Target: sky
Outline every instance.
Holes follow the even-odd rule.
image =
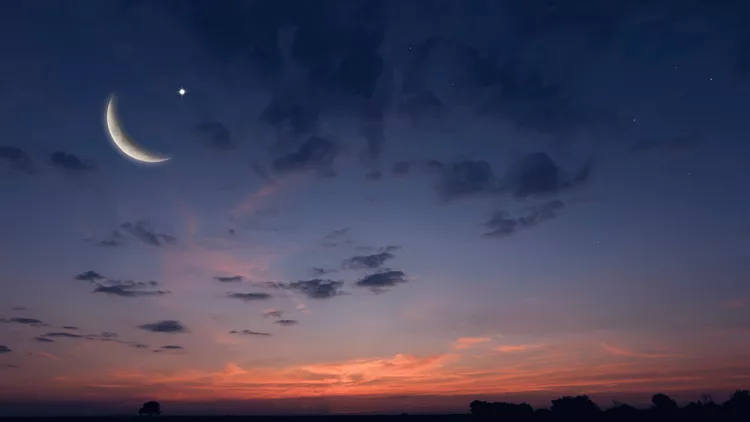
[[[400,1],[83,1],[39,0],[8,2],[0,18],[0,289],[0,414],[132,413],[144,400],[159,400],[166,413],[319,413],[467,411],[471,399],[516,400],[543,407],[559,395],[587,393],[603,406],[615,399],[640,404],[659,391],[687,401],[709,392],[719,402],[750,383],[750,222],[748,116],[750,109],[750,5],[740,1],[554,1],[550,0]],[[105,105],[116,94],[120,125],[145,150],[170,156],[170,161],[147,165],[125,157],[111,141],[104,123]]]

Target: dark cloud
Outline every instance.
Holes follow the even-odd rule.
[[[61,328],[69,330],[78,330],[79,328],[80,327],[72,326],[62,326]]]
[[[42,337],[51,338],[84,338],[85,336],[77,334],[64,332],[50,332],[42,335]]]
[[[115,229],[109,236],[103,239],[96,242],[97,245],[105,247],[109,247],[118,246],[122,245],[124,240],[124,236],[119,229]]]
[[[283,326],[290,326],[298,324],[298,320],[285,319],[281,319],[273,322]]]
[[[465,160],[455,163],[442,163],[435,161],[431,162],[432,168],[436,169],[441,173],[441,178],[437,187],[439,192],[444,200],[450,200],[482,194],[491,194],[497,192],[497,181],[491,165],[487,162],[482,160]]]
[[[228,150],[234,148],[235,144],[233,143],[231,133],[227,127],[221,122],[214,120],[208,120],[198,124],[193,128],[195,135],[201,143],[210,147],[223,150]]]
[[[264,317],[269,318],[281,318],[283,313],[282,311],[278,310],[269,310],[263,314]]]
[[[12,349],[4,345],[0,345],[0,353],[8,353],[12,352]]]
[[[313,133],[317,126],[319,114],[319,109],[304,98],[299,98],[292,95],[280,95],[275,98],[269,103],[260,116],[260,121],[272,126],[280,133],[290,133],[293,135],[303,135]]]
[[[286,287],[285,283],[277,281],[267,281],[263,282],[255,283],[259,286],[271,289],[285,289]]]
[[[120,227],[124,230],[143,242],[150,245],[158,247],[167,244],[171,244],[176,242],[176,238],[171,235],[157,232],[153,229],[148,221],[140,220],[134,223],[126,222],[121,224]]]
[[[170,291],[160,290],[149,290],[148,287],[154,286],[153,282],[135,282],[128,280],[124,281],[114,280],[109,280],[107,284],[98,284],[93,291],[93,293],[99,293],[112,296],[127,297],[132,298],[136,297],[159,296],[171,293]]]
[[[342,237],[346,235],[350,232],[351,228],[341,228],[343,229],[338,229],[334,230],[326,235],[325,238],[328,239],[337,239]]]
[[[520,229],[528,229],[549,220],[556,218],[565,205],[561,200],[553,200],[539,206],[528,214],[514,218],[504,211],[497,212],[492,217],[485,225],[490,231],[484,234],[485,237],[491,237],[502,238],[510,236]]]
[[[377,181],[382,180],[383,176],[382,172],[378,170],[374,170],[366,174],[366,179],[373,181]]]
[[[77,280],[93,282],[106,279],[106,278],[97,272],[92,270],[90,270],[83,273],[76,275],[75,278]]]
[[[652,139],[639,141],[632,145],[629,152],[636,153],[643,153],[658,150],[667,150],[688,149],[700,145],[703,141],[703,137],[697,134],[681,136],[665,140],[658,140]]]
[[[273,167],[276,172],[281,173],[287,173],[311,171],[316,170],[320,172],[328,170],[338,154],[338,148],[334,143],[324,138],[317,136],[310,136],[307,140],[302,143],[296,151],[282,156],[273,161]]]
[[[183,324],[176,320],[163,320],[158,322],[139,325],[137,328],[156,333],[185,333],[189,331]]]
[[[244,277],[239,275],[234,275],[236,276],[218,276],[214,277],[214,280],[224,283],[235,282],[242,282],[244,279]]]
[[[55,339],[64,339],[86,341],[95,341],[120,344],[130,347],[139,348],[145,348],[149,346],[140,343],[129,341],[121,340],[117,334],[113,332],[106,332],[106,331],[99,334],[78,334],[63,332],[51,332],[43,334],[34,338],[35,341],[48,343],[55,342]]]
[[[241,335],[262,336],[270,336],[271,334],[269,333],[252,331],[250,330],[243,330],[239,331],[235,330],[233,330],[229,332],[230,334]]]
[[[38,326],[45,326],[49,325],[38,319],[23,317],[14,317],[10,318],[4,318],[0,319],[0,322],[7,323],[21,324],[25,325]]]
[[[392,170],[392,174],[397,177],[401,177],[409,175],[411,171],[411,163],[404,161],[394,163]]]
[[[337,272],[337,270],[335,269],[331,269],[319,267],[313,267],[311,270],[314,276],[322,276],[328,274]]]
[[[161,349],[166,350],[184,350],[184,347],[177,345],[164,345],[166,346],[162,346]]]
[[[227,297],[244,301],[250,301],[267,300],[273,297],[267,293],[227,293]]]
[[[342,268],[359,269],[372,269],[379,268],[385,264],[385,262],[395,257],[396,256],[388,251],[383,251],[377,254],[353,256],[342,262]]]
[[[565,175],[562,169],[545,153],[539,152],[524,156],[511,166],[506,174],[503,182],[505,187],[515,198],[524,198],[532,196],[547,195],[553,194],[587,181],[591,171],[591,166],[587,165],[571,178]]]
[[[311,280],[304,280],[293,282],[288,284],[288,289],[298,291],[304,294],[311,299],[325,299],[344,294],[340,290],[344,283],[342,281],[338,281],[318,279],[313,279]]]
[[[132,297],[158,296],[170,293],[170,291],[154,289],[160,285],[157,281],[138,282],[130,280],[121,280],[109,279],[95,271],[90,270],[74,277],[78,280],[88,281],[94,283],[95,287],[92,293],[98,293],[106,295],[124,297]]]
[[[11,170],[23,173],[31,174],[35,172],[33,162],[28,154],[20,148],[12,146],[0,146],[0,160],[4,161],[9,165]]]
[[[393,287],[399,284],[405,283],[409,281],[403,271],[388,270],[368,275],[356,282],[356,285],[360,287],[364,287],[368,288],[374,292],[379,293],[383,292],[388,287]]]
[[[50,162],[53,166],[67,171],[76,172],[86,172],[94,170],[93,165],[85,163],[75,155],[65,152],[57,151],[50,154]]]
[[[20,306],[16,306],[18,307],[13,307],[12,310],[15,311],[26,311],[27,309],[26,307]]]

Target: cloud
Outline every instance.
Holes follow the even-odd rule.
[[[177,345],[166,345],[164,346],[163,346],[159,349],[168,350],[184,350],[184,347]]]
[[[668,150],[687,149],[701,145],[703,142],[703,137],[698,134],[694,134],[690,135],[684,135],[669,139],[655,140],[656,139],[642,140],[635,143],[630,147],[630,153],[644,153],[659,150],[663,151]]]
[[[389,270],[386,271],[380,272],[368,275],[356,282],[356,286],[369,288],[371,290],[376,293],[381,293],[385,291],[384,288],[389,287],[393,287],[399,284],[405,283],[409,281],[403,271]]]
[[[185,333],[189,331],[183,324],[176,320],[163,320],[153,323],[149,323],[137,326],[137,328],[156,333]]]
[[[678,356],[674,354],[660,353],[643,353],[630,350],[619,347],[616,347],[606,343],[601,343],[600,345],[604,350],[610,354],[623,357],[644,358],[648,359],[671,358]]]
[[[342,281],[338,281],[319,279],[314,279],[310,280],[303,280],[290,283],[287,285],[288,289],[298,291],[304,294],[311,299],[326,299],[345,294],[345,293],[340,290],[344,283]]]
[[[235,330],[233,330],[228,333],[238,335],[263,336],[271,336],[271,334],[269,333],[252,331],[250,330],[243,330],[239,331]]]
[[[319,267],[312,267],[311,272],[316,276],[322,276],[328,274],[337,272],[337,270],[335,269],[330,269]]]
[[[176,242],[176,237],[168,234],[156,232],[151,226],[149,222],[145,220],[140,220],[134,223],[126,222],[121,224],[120,227],[124,230],[143,242],[149,245],[159,247],[166,244],[171,244]]]
[[[334,230],[326,235],[325,238],[329,240],[332,240],[340,238],[346,235],[350,232],[351,228],[346,227],[348,228],[343,228]]]
[[[216,149],[227,150],[232,149],[236,146],[232,140],[231,131],[221,122],[214,120],[207,120],[196,125],[193,129],[196,138],[203,144]]]
[[[353,256],[342,262],[342,268],[359,269],[374,269],[382,267],[385,263],[396,256],[387,251],[383,251],[377,254]]]
[[[287,173],[303,172],[315,170],[322,172],[329,170],[338,153],[338,149],[334,143],[318,136],[311,136],[298,147],[297,151],[284,155],[274,160],[272,164],[275,171],[282,174]]]
[[[107,285],[102,284],[98,284],[93,291],[93,293],[99,293],[112,296],[127,297],[132,298],[136,297],[159,296],[171,293],[170,291],[160,290],[147,290],[143,288],[147,286],[151,287],[155,286],[154,282],[134,282],[129,280],[123,281],[113,280],[109,280]]]
[[[26,311],[27,309],[26,307],[22,306],[17,306],[12,308],[13,311]]]
[[[121,340],[117,334],[113,332],[108,332],[106,331],[99,334],[79,334],[64,332],[49,332],[33,338],[35,341],[48,343],[55,342],[55,339],[63,339],[87,341],[95,341],[120,344],[130,347],[142,349],[149,346],[137,342]]]
[[[538,152],[523,156],[510,167],[504,177],[503,184],[503,190],[508,190],[516,198],[524,198],[532,196],[549,195],[577,185],[586,182],[590,176],[591,166],[587,165],[578,171],[572,178],[565,175],[563,171],[546,153]]]
[[[50,332],[42,335],[42,337],[55,338],[84,338],[84,336],[82,335],[72,333],[62,332]]]
[[[270,309],[263,314],[264,317],[271,318],[281,318],[283,313],[283,311],[272,309]]]
[[[93,166],[94,165],[86,164],[76,156],[67,152],[55,151],[50,156],[50,162],[53,166],[67,171],[76,172],[87,172],[95,170]]]
[[[72,326],[62,326],[61,328],[69,330],[78,330],[79,328],[80,327]]]
[[[224,283],[237,282],[242,282],[244,279],[244,277],[240,275],[237,275],[233,276],[218,276],[214,277],[214,280]]]
[[[498,346],[495,350],[502,353],[515,353],[527,351],[537,349],[543,346],[539,344],[523,344],[521,345],[512,345]]]
[[[401,177],[409,175],[411,171],[411,162],[402,161],[394,163],[392,170],[392,174],[397,177]]]
[[[124,236],[119,229],[114,229],[108,237],[107,237],[95,243],[100,246],[107,247],[119,246],[123,244]]]
[[[313,132],[318,125],[319,109],[308,101],[310,100],[298,96],[282,94],[273,98],[263,111],[259,117],[260,121],[273,127],[280,133],[290,133],[294,136],[299,135],[309,134]]]
[[[227,297],[244,301],[252,301],[267,300],[273,297],[267,293],[227,293]]]
[[[8,353],[12,352],[12,349],[4,345],[0,345],[0,353]]]
[[[23,317],[13,317],[9,318],[4,318],[0,319],[0,322],[7,323],[11,323],[27,325],[36,326],[45,326],[49,325],[38,319]]]
[[[539,206],[535,209],[526,215],[514,218],[504,211],[498,211],[484,224],[490,231],[484,234],[485,237],[504,238],[512,235],[520,229],[528,229],[547,221],[557,218],[559,213],[565,206],[563,202],[559,200],[553,200]]]
[[[439,171],[441,178],[437,188],[443,200],[447,201],[476,195],[497,193],[497,180],[494,174],[492,167],[487,161],[479,160],[465,160],[455,163],[443,163],[436,161],[432,161],[431,167]]]
[[[382,172],[378,170],[373,170],[375,171],[368,172],[365,177],[369,180],[373,181],[377,181],[382,180],[383,176]]]
[[[135,297],[158,296],[170,293],[170,291],[153,289],[160,285],[157,281],[137,282],[130,280],[118,280],[110,279],[93,270],[89,270],[76,276],[76,280],[88,281],[94,283],[95,287],[92,293],[98,293],[106,295],[124,297]]]
[[[286,319],[281,319],[273,322],[275,323],[284,326],[290,326],[298,324],[298,320]]]
[[[33,174],[35,170],[33,163],[29,155],[21,149],[17,147],[4,145],[6,146],[0,146],[0,160],[5,161],[9,165],[12,170],[23,173],[29,174]]]
[[[457,339],[453,344],[453,348],[459,350],[469,349],[475,345],[482,343],[488,342],[492,339],[485,337],[463,337]]]
[[[106,278],[97,272],[92,270],[90,270],[83,273],[76,275],[75,278],[77,280],[93,282],[106,279]]]

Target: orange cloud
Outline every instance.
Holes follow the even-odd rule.
[[[543,346],[539,344],[523,344],[521,345],[510,345],[500,346],[495,349],[496,351],[504,353],[514,353],[527,351],[537,349]]]
[[[606,343],[601,343],[600,345],[604,350],[613,355],[627,357],[632,357],[652,359],[675,357],[679,355],[674,354],[654,353],[642,353],[618,347],[613,346]]]
[[[478,344],[490,341],[492,339],[485,337],[461,337],[456,340],[453,344],[453,348],[459,350],[469,349],[475,345]]]

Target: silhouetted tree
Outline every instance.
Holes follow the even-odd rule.
[[[160,404],[155,401],[150,401],[145,403],[144,403],[137,413],[140,415],[145,415],[152,416],[161,414]]]
[[[673,399],[666,395],[661,393],[657,393],[652,396],[652,400],[653,408],[656,412],[661,413],[670,413],[674,412],[678,410],[678,405]]]
[[[627,404],[614,401],[612,407],[604,411],[605,415],[609,418],[613,420],[630,420],[636,415],[637,411],[634,407]]]
[[[565,396],[552,401],[551,411],[553,415],[567,419],[591,419],[597,416],[601,413],[601,409],[586,395],[573,396]]]
[[[525,403],[518,404],[502,402],[493,402],[493,403],[475,400],[470,405],[471,413],[476,416],[485,417],[500,418],[504,420],[522,420],[530,418],[534,415],[534,410],[529,404]]]
[[[723,407],[729,416],[736,419],[744,418],[746,419],[750,419],[750,390],[736,390],[730,397],[728,401],[724,403]]]

